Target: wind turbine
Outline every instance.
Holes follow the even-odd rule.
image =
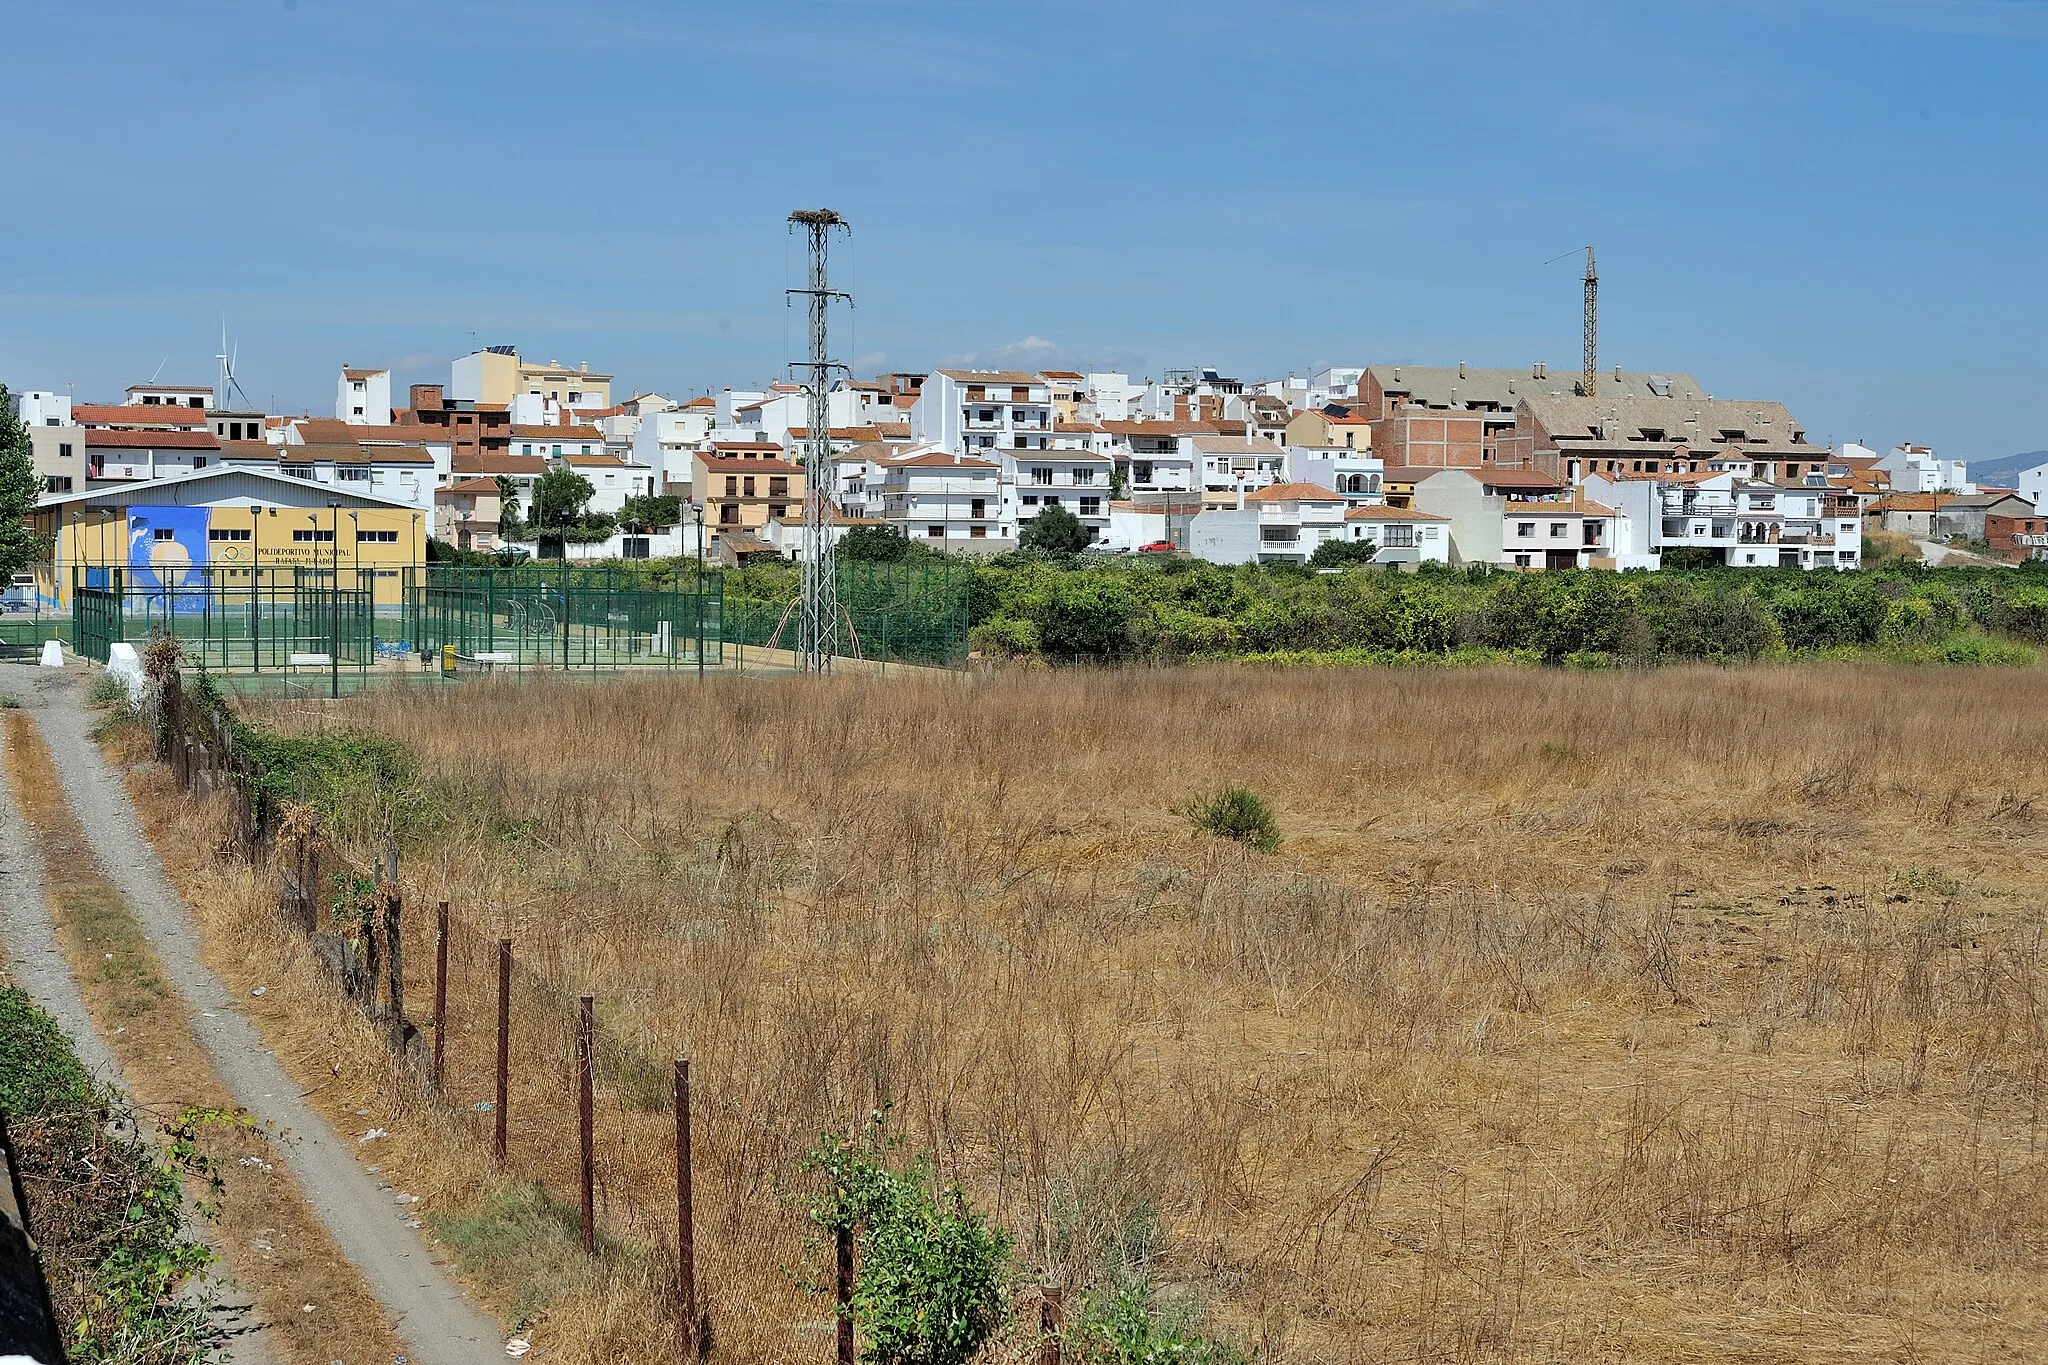
[[[225,319],[223,316],[221,350],[215,357],[220,365],[216,388],[216,408],[222,411],[229,408],[233,394],[239,393],[245,405],[254,405],[240,385],[235,372],[235,364],[238,357],[238,341],[231,350],[228,340]]]

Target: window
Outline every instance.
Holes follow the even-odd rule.
[[[944,536],[944,527],[941,525],[928,525],[927,530],[927,537],[934,539],[942,539]]]
[[[1021,500],[1024,505],[1029,506],[1037,506],[1039,503],[1039,497],[1035,494],[1031,495],[1024,495]]]
[[[1019,435],[1013,437],[1013,448],[1020,449],[1025,449],[1030,447],[1026,437]]]
[[[724,479],[724,490],[727,497],[737,496],[738,484],[738,476],[728,475]]]
[[[532,456],[532,445],[529,443],[523,443],[521,451],[522,455],[527,456]]]
[[[1530,567],[1531,563],[1531,556],[1526,553],[1519,553],[1514,556],[1514,566],[1523,568]]]
[[[1095,480],[1095,471],[1091,469],[1076,469],[1071,472],[1071,482],[1080,485],[1092,484]]]
[[[769,505],[769,516],[774,519],[782,519],[787,514],[787,505],[778,503]]]
[[[72,492],[73,477],[51,475],[44,478],[45,493],[55,494]]]
[[[752,497],[756,495],[756,476],[744,476],[743,485],[743,496]]]
[[[371,477],[371,470],[366,466],[344,466],[337,466],[336,474],[339,481],[358,482],[369,482]]]
[[[58,447],[58,453],[60,458],[71,458],[73,455],[73,446],[69,443],[60,443]]]
[[[1061,505],[1061,498],[1057,495],[1046,495],[1044,498],[1044,505],[1049,506],[1057,506]]]
[[[153,540],[157,542],[170,542],[175,540],[176,535],[175,528],[162,527],[153,529]]]
[[[1033,466],[1030,470],[1030,476],[1032,484],[1042,486],[1051,485],[1054,480],[1054,472],[1052,468],[1043,466]]]
[[[1532,537],[1535,533],[1535,522],[1518,522],[1516,534],[1521,537]]]
[[[983,519],[985,515],[985,498],[973,498],[970,502],[970,519]]]
[[[192,468],[196,470],[206,467],[209,458],[203,455],[193,456],[192,464]]]
[[[291,536],[295,543],[327,543],[334,541],[334,533],[333,529],[317,528],[295,528]]]
[[[719,520],[721,525],[729,525],[738,523],[738,504],[730,503],[721,504]]]
[[[1100,515],[1100,499],[1096,497],[1081,497],[1080,502],[1080,516],[1095,516]]]
[[[580,446],[580,453],[587,456],[591,454],[591,447],[587,444]]]
[[[1567,534],[1567,523],[1560,522],[1549,523],[1548,533],[1551,538],[1565,538]]]
[[[552,454],[554,458],[560,458],[563,454],[561,445],[557,444],[552,447]]]
[[[644,536],[627,536],[622,539],[622,557],[628,559],[646,559],[650,557],[649,539]]]
[[[582,396],[581,392],[571,390],[568,395],[568,401],[572,404],[580,403]]]
[[[970,538],[986,538],[988,529],[984,526],[977,525],[970,528],[969,534]]]
[[[360,417],[364,414],[364,407],[357,405],[352,408],[352,415]]]
[[[788,493],[788,480],[786,476],[771,476],[769,480],[769,496],[774,497],[786,497]]]
[[[1135,482],[1142,483],[1150,483],[1153,478],[1153,464],[1148,461],[1134,461],[1132,465],[1132,477]]]
[[[246,527],[209,527],[208,540],[213,543],[228,542],[249,542],[252,538],[252,530]]]
[[[358,531],[356,539],[360,543],[373,543],[396,544],[398,540],[398,532],[394,530],[369,530]]]

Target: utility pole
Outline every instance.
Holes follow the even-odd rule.
[[[829,674],[838,643],[838,609],[833,557],[830,539],[832,466],[829,433],[829,383],[832,370],[846,368],[829,361],[827,354],[828,305],[835,297],[851,302],[851,295],[829,289],[827,275],[827,243],[832,228],[846,229],[846,223],[834,209],[792,211],[787,222],[804,227],[809,241],[809,287],[786,292],[808,297],[808,361],[801,366],[808,371],[801,616],[797,649],[799,671],[817,676]]]

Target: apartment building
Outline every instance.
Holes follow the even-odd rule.
[[[1008,524],[1020,526],[1048,506],[1060,506],[1078,518],[1092,541],[1105,538],[1109,529],[1110,475],[1115,463],[1110,456],[1069,448],[1001,451],[1001,468],[1014,500],[1003,518]]]
[[[537,396],[565,409],[601,410],[612,406],[610,391],[612,375],[590,371],[587,362],[572,368],[551,360],[545,364],[522,361],[515,346],[491,346],[452,361],[448,396],[459,402],[509,406],[515,395]]]
[[[863,501],[885,523],[907,536],[939,549],[992,553],[1016,547],[1017,522],[1005,497],[1004,469],[998,462],[936,450],[876,462],[880,487]]]
[[[779,446],[762,442],[747,449],[730,444],[697,453],[692,460],[692,498],[705,508],[706,523],[720,531],[759,532],[770,520],[785,521],[793,514],[800,518],[806,489],[803,467],[787,460]]]
[[[1595,474],[1583,483],[1584,494],[1617,512],[1616,545],[1624,568],[1634,556],[1658,556],[1676,549],[1707,551],[1716,562],[1736,567],[1853,568],[1861,563],[1860,499],[1851,491],[1826,484],[1753,481],[1728,470],[1675,474]]]
[[[1501,440],[1516,427],[1516,408],[1525,397],[1564,398],[1578,396],[1583,377],[1576,371],[1556,375],[1541,361],[1524,370],[1468,367],[1462,362],[1453,367],[1368,365],[1358,383],[1358,403],[1349,410],[1372,423],[1372,446],[1389,466],[1477,468],[1488,464],[1531,465],[1530,451],[1522,447],[1501,448]],[[1706,396],[1691,375],[1625,371],[1618,369],[1599,378],[1597,401],[1670,399],[1704,400]]]
[[[392,419],[390,371],[381,369],[357,369],[344,365],[339,375],[334,416],[337,420],[354,425],[388,425]]]
[[[926,377],[910,410],[911,436],[917,441],[934,444],[954,453],[996,458],[997,452],[1047,450],[1052,444],[1054,413],[1050,387],[1042,376],[1020,371],[941,370]]]
[[[505,453],[509,447],[511,416],[508,404],[494,404],[450,398],[440,384],[415,384],[409,390],[409,411],[401,416],[399,425],[414,424],[439,428],[452,451],[458,454]]]
[[[82,431],[84,485],[73,492],[116,485],[145,482],[205,469],[217,463],[221,445],[203,425],[201,430],[164,430],[144,431],[97,428]]]
[[[1504,566],[1524,570],[1557,570],[1613,566],[1615,511],[1574,491],[1572,495],[1531,501],[1509,499],[1503,511],[1501,562]]]
[[[1198,474],[1206,500],[1226,505],[1234,501],[1239,494],[1267,488],[1287,481],[1287,454],[1281,447],[1260,437],[1202,434],[1190,437],[1188,443],[1199,465]]]
[[[1824,478],[1833,453],[1808,441],[1804,427],[1781,402],[1680,398],[1675,387],[1671,396],[1646,398],[1525,395],[1516,404],[1513,427],[1499,436],[1497,459],[1500,464],[1536,468],[1573,484],[1594,473],[1651,475],[1700,472],[1717,459],[1727,471],[1742,465],[1754,476],[1797,480],[1816,475]]]

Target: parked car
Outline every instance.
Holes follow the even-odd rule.
[[[1176,547],[1171,540],[1156,540],[1145,543],[1137,547],[1137,553],[1175,553]]]

